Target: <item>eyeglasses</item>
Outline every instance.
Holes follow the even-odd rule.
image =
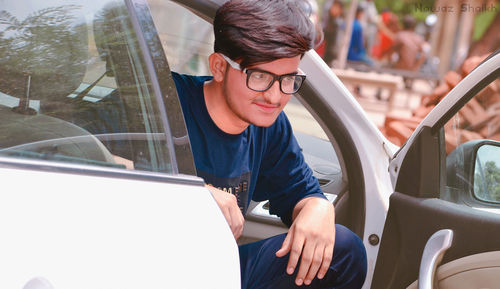
[[[279,75],[273,74],[273,73],[257,69],[242,69],[240,65],[232,60],[228,57],[222,54],[220,54],[228,63],[231,67],[242,72],[247,74],[246,83],[247,87],[252,90],[256,91],[261,92],[265,91],[272,87],[275,81],[279,80],[280,86],[280,90],[285,94],[294,94],[299,90],[303,83],[306,77],[306,75],[294,73]]]

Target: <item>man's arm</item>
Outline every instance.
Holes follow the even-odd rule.
[[[236,197],[231,194],[218,189],[210,185],[204,185],[212,194],[223,214],[230,227],[233,234],[236,240],[241,236],[243,229],[244,222],[244,218],[240,209],[238,206]]]
[[[299,257],[303,256],[296,280],[297,284],[309,284],[318,273],[318,278],[323,278],[327,271],[331,261],[335,236],[334,212],[333,206],[325,197],[321,191],[320,185],[314,176],[312,171],[305,161],[301,149],[293,135],[293,131],[284,113],[283,112],[277,120],[276,130],[272,132],[269,145],[264,158],[263,164],[259,172],[259,178],[253,199],[257,201],[265,199],[270,200],[270,213],[278,215],[290,228],[281,249],[276,252],[276,257],[282,257],[290,253],[290,257],[287,269],[288,274],[293,274],[297,266]]]
[[[299,258],[301,259],[295,283],[299,286],[303,284],[309,285],[316,276],[320,279],[324,277],[328,270],[332,259],[335,240],[335,218],[334,207],[328,200],[318,197],[309,197],[303,199],[296,204],[293,211],[293,222],[280,250],[276,252],[276,257],[282,257],[290,253],[287,269],[288,274],[293,274],[297,266]]]

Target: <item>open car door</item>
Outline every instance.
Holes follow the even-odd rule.
[[[371,288],[441,288],[498,288],[500,281],[500,131],[500,50],[487,58],[456,86],[423,121],[406,143],[395,155],[390,164],[390,171],[395,191],[392,195]]]

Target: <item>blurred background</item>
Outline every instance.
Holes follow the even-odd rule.
[[[406,140],[420,122],[457,83],[490,54],[500,48],[500,0],[426,0],[422,1],[410,0],[400,1],[390,0],[308,0],[311,18],[316,25],[315,50],[325,61],[352,92],[377,126],[394,144],[401,145]],[[459,113],[462,120],[474,125],[469,131],[476,134],[470,138],[479,137],[484,126],[488,127],[488,138],[500,133],[500,119],[493,117],[486,121],[480,119],[480,115],[488,114],[498,116],[500,101],[500,87],[498,79],[484,90]]]

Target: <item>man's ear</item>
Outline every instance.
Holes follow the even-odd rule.
[[[213,53],[208,57],[209,63],[209,67],[213,76],[213,79],[217,82],[222,82],[224,78],[226,69],[227,63],[223,57],[218,53]]]

